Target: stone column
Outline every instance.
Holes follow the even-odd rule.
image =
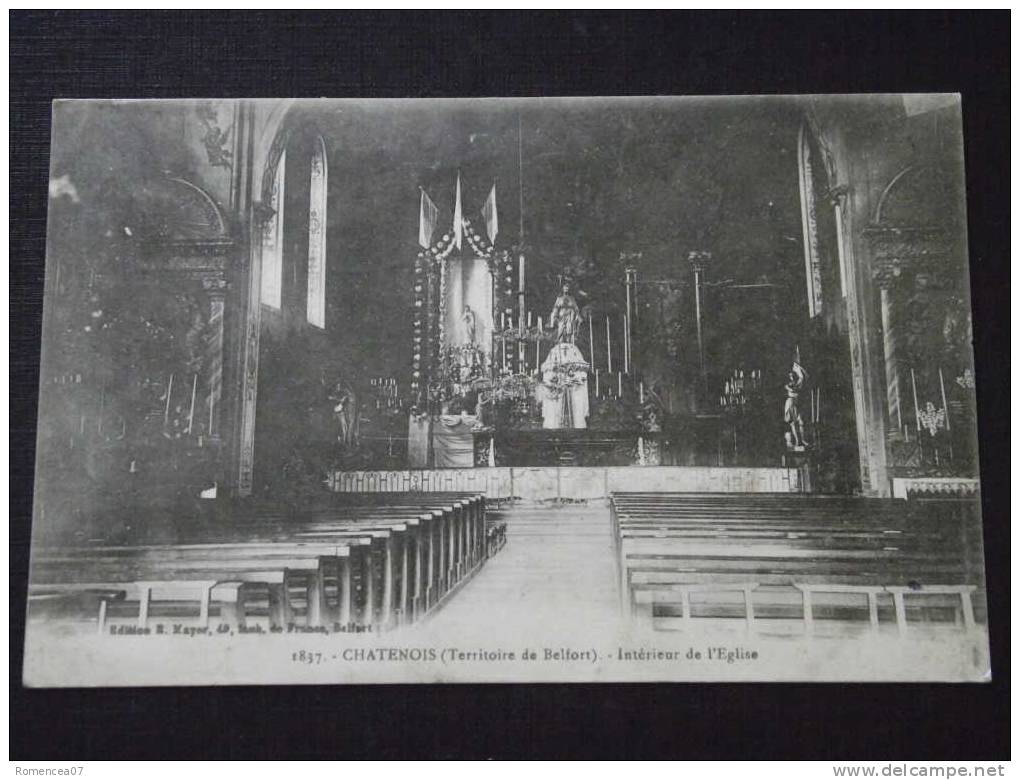
[[[253,484],[255,421],[261,322],[261,290],[263,238],[267,222],[275,217],[275,210],[261,202],[253,203],[250,237],[251,250],[249,264],[247,300],[245,312],[244,341],[241,347],[243,354],[242,362],[243,366],[240,419],[237,494],[242,497],[252,495]]]
[[[889,284],[883,284],[879,279],[882,335],[889,423],[894,425],[901,435],[904,429],[903,420],[903,409],[898,367],[899,357],[897,347],[895,300],[895,292]]]
[[[224,329],[224,312],[227,283],[221,279],[203,281],[203,286],[207,292],[209,299],[208,333],[205,364],[208,371],[208,405],[207,434],[214,442],[220,439],[220,422],[222,410]]]

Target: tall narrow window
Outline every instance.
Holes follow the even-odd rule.
[[[307,320],[311,325],[325,329],[325,284],[328,168],[324,141],[321,137],[317,139],[311,161],[308,261]]]
[[[274,212],[266,221],[263,227],[262,244],[261,297],[262,303],[277,308],[281,307],[283,263],[284,188],[286,166],[286,151],[283,151],[278,163],[269,205]]]

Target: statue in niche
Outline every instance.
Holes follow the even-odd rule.
[[[788,448],[794,450],[803,450],[806,446],[804,431],[803,418],[799,408],[799,397],[805,388],[808,376],[806,370],[799,364],[799,355],[794,361],[785,386],[787,396],[784,408],[784,421],[789,429],[785,434],[785,441]]]
[[[354,449],[359,445],[360,412],[357,394],[350,386],[341,381],[337,381],[329,396],[329,400],[333,403],[333,412],[337,427],[337,440],[347,449]]]
[[[570,293],[570,282],[564,282],[560,296],[555,301],[550,317],[550,323],[556,333],[556,342],[574,344],[581,321],[580,309],[575,299]]]
[[[469,305],[465,304],[461,318],[464,329],[464,343],[470,345],[474,345],[476,337],[476,317]]]

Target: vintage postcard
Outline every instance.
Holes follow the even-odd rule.
[[[38,687],[298,683],[660,681],[986,681],[990,679],[969,288],[961,110],[958,94],[584,99],[60,101],[54,104],[37,467],[24,681]]]

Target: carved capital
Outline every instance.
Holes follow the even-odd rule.
[[[688,255],[688,261],[696,272],[699,272],[705,269],[712,261],[712,254],[707,251],[691,251]]]
[[[252,208],[253,217],[257,226],[262,226],[277,214],[275,209],[274,209],[264,201],[253,201]]]
[[[947,281],[947,271],[951,265],[953,250],[951,238],[947,231],[935,226],[914,227],[873,225],[864,231],[872,250],[872,277],[880,286],[888,288],[902,279],[909,279],[912,284],[923,280],[926,286],[937,286]]]
[[[203,289],[206,291],[210,298],[222,298],[226,295],[229,285],[227,281],[219,276],[215,278],[207,278],[202,280]]]
[[[841,207],[848,196],[850,192],[850,187],[845,184],[832,186],[825,195],[832,205],[837,207]]]

